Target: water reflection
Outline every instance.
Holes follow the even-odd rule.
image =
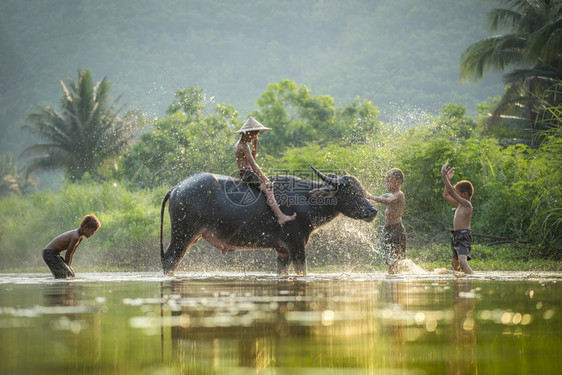
[[[162,362],[183,372],[210,369],[220,373],[235,368],[259,370],[266,368],[293,368],[296,360],[303,367],[350,368],[386,371],[390,369],[406,373],[413,370],[436,370],[442,373],[478,373],[478,352],[475,332],[478,328],[476,304],[480,297],[480,287],[473,288],[471,280],[453,280],[430,283],[404,280],[387,280],[356,283],[339,283],[335,281],[314,282],[294,280],[259,281],[244,279],[234,280],[174,280],[162,283],[158,299],[124,299],[125,304],[142,307],[158,302],[160,315],[158,323],[154,315],[133,317],[130,321],[132,328],[140,328],[150,335],[156,335],[155,328],[160,328],[161,354]]]
[[[384,359],[383,367],[399,369],[404,369],[406,361],[404,359],[407,329],[410,334],[408,326],[413,320],[413,314],[409,311],[411,300],[409,289],[406,284],[397,282],[385,282],[382,286],[382,298],[383,308],[382,312],[383,324],[381,324],[381,335],[384,351]]]
[[[476,296],[475,291],[471,288],[472,284],[470,280],[455,280],[453,283],[453,301],[454,319],[453,323],[455,336],[451,336],[451,346],[454,347],[454,352],[449,365],[448,373],[461,374],[478,374],[477,357],[478,359],[475,331],[476,330],[474,313],[475,309],[475,300]]]
[[[556,354],[562,342],[562,323],[559,298],[562,286],[558,279],[542,280],[496,280],[441,278],[389,277],[318,275],[292,279],[269,276],[236,276],[224,277],[163,278],[146,281],[49,282],[27,285],[5,283],[0,286],[0,373],[12,374],[73,372],[84,374],[114,373],[127,374],[171,374],[194,373],[227,374],[315,374],[327,372],[352,374],[397,373],[405,374],[422,373],[456,374],[461,373],[511,374],[526,373],[557,373]]]
[[[46,285],[43,292],[45,306],[75,306],[75,295],[79,292],[80,286],[69,283],[55,283],[57,284]]]
[[[167,303],[171,307],[171,317],[183,319],[183,324],[171,326],[172,352],[181,363],[217,369],[227,367],[248,367],[258,370],[275,364],[277,357],[276,353],[280,340],[284,337],[297,339],[312,335],[311,327],[297,324],[284,318],[285,314],[311,311],[308,309],[307,286],[306,282],[278,282],[260,287],[249,288],[245,282],[233,287],[231,282],[207,283],[204,287],[189,281],[178,280],[171,282],[170,290],[171,296]]]
[[[438,364],[442,368],[453,359],[443,355],[440,347],[429,360],[426,354],[434,349],[430,346],[425,352],[420,351],[426,342],[439,341],[447,337],[453,347],[458,346],[459,339],[451,328],[458,321],[466,322],[468,310],[455,306],[465,306],[465,300],[453,301],[449,285],[419,286],[412,282],[382,281],[348,284],[331,281],[310,283],[305,281],[282,281],[253,283],[248,281],[219,281],[201,284],[192,280],[175,280],[161,288],[161,312],[169,310],[169,315],[163,313],[159,327],[170,327],[171,361],[182,364],[182,369],[207,368],[219,369],[244,367],[257,370],[269,367],[291,367],[295,358],[314,367],[409,370],[415,362],[421,366]],[[464,356],[454,366],[465,368]],[[470,286],[464,285],[459,291],[453,290],[457,295]],[[467,332],[463,331],[463,341]]]
[[[52,332],[50,336],[50,340],[61,340],[65,342],[64,350],[55,351],[54,355],[58,357],[68,357],[72,348],[80,351],[81,355],[75,358],[76,361],[84,361],[92,365],[99,363],[101,359],[102,333],[101,324],[103,310],[100,305],[83,297],[84,293],[82,285],[71,283],[55,283],[51,285],[46,285],[43,293],[45,306],[52,306],[49,325]]]

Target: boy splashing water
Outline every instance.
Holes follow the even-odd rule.
[[[83,218],[78,229],[68,231],[61,234],[52,240],[43,251],[43,259],[50,269],[54,277],[58,279],[64,279],[75,276],[73,269],[71,268],[72,258],[77,248],[83,240],[83,236],[89,238],[102,226],[96,216],[92,215],[86,215]],[[60,254],[62,251],[66,251],[64,260]]]
[[[385,226],[383,232],[383,237],[381,244],[382,254],[388,269],[388,274],[395,274],[400,272],[400,261],[405,258],[406,236],[406,231],[402,222],[402,217],[405,199],[404,194],[400,189],[404,179],[404,174],[399,168],[393,168],[387,172],[385,179],[386,186],[389,191],[381,196],[374,196],[367,193],[367,198],[375,202],[386,205],[385,220]]]
[[[466,180],[461,181],[452,186],[450,182],[454,175],[454,167],[450,167],[446,164],[442,166],[441,173],[445,187],[443,195],[444,199],[456,207],[455,212],[451,242],[452,252],[452,266],[455,271],[461,271],[467,274],[472,274],[472,270],[468,263],[471,258],[470,254],[472,243],[471,220],[473,209],[471,201],[474,191],[472,184]]]

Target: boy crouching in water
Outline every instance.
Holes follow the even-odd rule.
[[[471,202],[474,190],[472,184],[466,180],[461,181],[452,186],[450,182],[454,174],[454,167],[449,167],[446,163],[442,167],[441,173],[445,186],[443,196],[445,200],[456,206],[451,242],[452,252],[452,266],[455,271],[462,271],[466,274],[472,274],[472,270],[468,263],[471,258],[470,255],[472,243],[471,221],[471,217],[473,209]]]
[[[52,240],[43,251],[43,258],[50,269],[55,278],[60,279],[64,279],[75,276],[73,269],[71,267],[72,258],[77,248],[83,240],[83,236],[89,238],[99,229],[101,225],[97,217],[93,215],[86,215],[83,218],[78,229],[68,231],[61,234]],[[62,251],[66,251],[64,260],[60,254]]]
[[[389,275],[399,273],[400,269],[398,262],[405,258],[406,236],[406,231],[403,225],[402,220],[405,198],[403,193],[400,189],[404,179],[404,174],[399,168],[393,168],[387,172],[385,178],[386,186],[389,192],[379,197],[367,194],[368,199],[373,200],[374,202],[386,205],[385,218],[385,224],[381,246],[384,259],[387,266]]]

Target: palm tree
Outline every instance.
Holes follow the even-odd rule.
[[[58,112],[50,106],[42,108],[37,107],[38,111],[28,115],[26,128],[47,141],[33,145],[25,149],[22,156],[31,158],[27,167],[28,173],[35,170],[63,168],[71,181],[79,180],[86,172],[93,173],[107,160],[123,152],[131,138],[133,126],[119,117],[119,113],[123,108],[116,108],[119,98],[109,105],[109,93],[111,85],[105,77],[94,85],[89,70],[79,70],[77,84],[69,78],[67,84],[60,82],[64,93],[61,99],[62,110]]]
[[[558,0],[497,0],[508,7],[492,9],[489,13],[490,26],[493,32],[506,29],[506,33],[492,36],[474,43],[460,56],[461,80],[479,80],[488,72],[509,70],[504,76],[507,87],[504,95],[492,115],[492,124],[502,120],[504,125],[511,123],[518,127],[528,127],[532,130],[546,126],[539,120],[544,116],[538,103],[545,92],[562,80],[562,3]],[[549,96],[551,105],[557,105],[560,101],[560,95]]]
[[[0,197],[10,194],[17,194],[29,192],[35,187],[36,181],[30,178],[30,176],[22,172],[18,167],[15,159],[11,153],[0,154]]]

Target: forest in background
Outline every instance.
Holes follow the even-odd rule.
[[[232,104],[238,109],[240,121],[255,109],[255,101],[271,82],[287,79],[310,88],[315,95],[330,95],[339,103],[349,103],[357,96],[370,100],[379,108],[381,118],[405,126],[414,125],[422,112],[436,113],[444,103],[463,103],[470,114],[476,115],[476,104],[503,93],[500,76],[487,77],[480,85],[459,83],[458,61],[460,53],[472,42],[486,35],[485,14],[494,4],[473,0],[442,0],[262,1],[124,0],[120,1],[38,0],[4,0],[0,4],[0,153],[10,152],[17,155],[34,140],[30,134],[21,130],[25,117],[35,105],[57,105],[60,91],[59,81],[75,75],[78,69],[90,69],[96,81],[107,75],[114,84],[113,94],[121,95],[129,110],[143,111],[149,118],[162,115],[178,89],[200,85],[215,102]]]
[[[257,101],[258,109],[251,114],[266,124],[274,123],[279,126],[263,135],[258,160],[267,174],[292,174],[311,179],[310,164],[324,172],[342,174],[344,170],[358,177],[370,193],[379,195],[385,193],[384,176],[389,168],[398,167],[404,170],[406,203],[403,219],[408,232],[408,255],[427,264],[447,266],[451,256],[448,244],[454,211],[444,200],[440,168],[446,161],[456,168],[455,181],[469,179],[475,188],[472,230],[493,237],[478,238],[479,243],[500,245],[476,246],[473,255],[477,262],[488,259],[498,270],[513,264],[527,267],[536,265],[538,259],[547,270],[555,267],[561,255],[562,217],[559,203],[562,198],[561,180],[562,127],[546,132],[541,147],[532,148],[524,144],[505,145],[486,132],[482,121],[488,105],[478,106],[483,113],[475,118],[469,117],[463,104],[449,104],[414,127],[404,129],[378,120],[378,109],[368,101],[358,100],[338,107],[330,96],[314,96],[306,87],[284,80],[270,85]],[[81,178],[73,182],[70,174],[59,192],[44,191],[31,194],[9,194],[0,200],[0,255],[4,269],[18,269],[42,266],[37,251],[62,230],[75,227],[84,213],[93,213],[101,219],[102,229],[82,245],[75,258],[76,266],[98,269],[159,270],[160,205],[166,192],[189,175],[203,170],[232,176],[236,170],[233,153],[234,133],[243,123],[236,120],[238,113],[232,105],[220,104],[209,107],[203,89],[198,86],[178,91],[165,116],[145,124],[151,130],[141,133],[127,152],[89,172],[82,170]],[[384,267],[378,249],[379,229],[385,220],[381,213],[373,224],[340,217],[314,235],[307,251],[311,267],[336,267],[340,270],[368,270]],[[249,270],[274,268],[274,253],[270,251],[242,251],[224,255],[202,240],[192,248],[181,269],[194,271],[228,269]],[[169,238],[169,220],[165,214],[165,245]],[[561,107],[551,110],[561,120]],[[279,147],[289,141],[293,147]],[[494,262],[501,254],[501,262]]]

